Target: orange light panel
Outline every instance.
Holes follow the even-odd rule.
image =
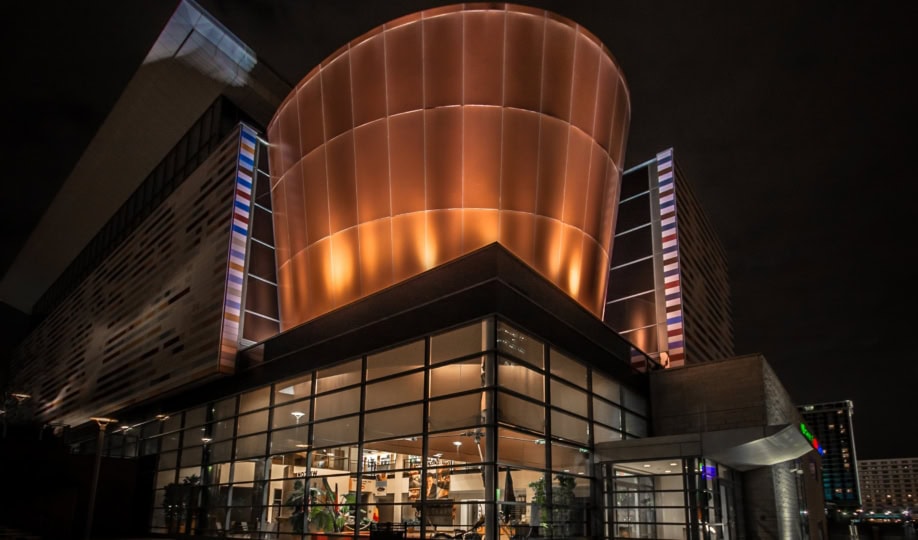
[[[624,148],[630,113],[628,92],[617,63],[594,36],[572,21],[539,9],[505,4],[465,4],[427,10],[392,21],[347,44],[310,72],[279,108],[268,129],[276,237],[281,317],[285,330],[493,242],[499,242],[597,316],[602,316]]]

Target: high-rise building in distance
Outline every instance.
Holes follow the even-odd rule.
[[[899,514],[906,512],[911,513],[915,508],[918,497],[918,456],[907,458],[873,459],[865,459],[857,460],[857,467],[864,512],[873,513],[883,513],[887,511]]]
[[[691,187],[675,160],[673,148],[657,153],[655,158],[628,170],[623,174],[604,318],[605,322],[640,349],[668,368],[726,358],[734,355],[732,318],[726,254]]]
[[[823,457],[823,482],[826,504],[834,503],[838,509],[856,509],[861,506],[853,422],[854,406],[851,400],[802,405],[799,409],[808,425],[825,450]]]

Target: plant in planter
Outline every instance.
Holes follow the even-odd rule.
[[[552,487],[552,504],[550,509],[547,504],[546,479],[543,475],[536,481],[532,482],[528,485],[534,491],[533,503],[538,510],[538,524],[546,536],[565,538],[570,536],[571,524],[571,508],[575,499],[574,495],[575,479],[569,476],[557,475],[554,479],[559,483]]]
[[[300,533],[306,532],[306,524],[311,532],[341,532],[347,527],[354,527],[352,512],[356,502],[356,494],[350,493],[340,497],[331,489],[326,480],[322,479],[322,486],[308,486],[298,479],[294,484],[294,488],[286,498],[285,505],[292,506],[294,510],[290,520],[293,532]],[[306,505],[307,487],[308,489],[308,511]],[[364,525],[365,519],[361,519],[361,526]]]

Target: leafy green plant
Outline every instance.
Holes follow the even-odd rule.
[[[575,499],[574,495],[575,479],[569,476],[557,475],[555,479],[558,485],[552,487],[551,493],[552,497],[552,504],[549,509],[546,486],[546,479],[543,475],[536,481],[532,482],[528,485],[534,492],[533,501],[538,507],[540,528],[544,531],[546,536],[565,538],[570,536],[571,522],[571,509]]]
[[[314,531],[335,532],[341,532],[348,526],[353,526],[352,513],[356,505],[356,493],[351,493],[338,497],[324,478],[321,486],[308,486],[308,511],[306,505],[307,487],[302,480],[295,481],[294,488],[285,500],[285,505],[292,506],[294,510],[290,518],[293,531],[297,533],[304,533],[306,522]],[[365,517],[366,511],[361,509],[360,527],[369,524]]]

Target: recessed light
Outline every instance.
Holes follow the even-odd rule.
[[[645,468],[649,468],[652,466],[649,464],[644,464],[643,467]]]
[[[300,448],[309,448],[310,445],[306,444],[296,444],[295,447]]]
[[[453,444],[457,447],[461,446],[463,443],[460,441],[454,441]]]
[[[206,444],[212,441],[212,438],[206,437],[202,437],[202,442]]]
[[[670,466],[678,466],[678,463],[674,462],[669,463]]]
[[[663,472],[665,473],[671,473],[671,470],[668,469]]]

